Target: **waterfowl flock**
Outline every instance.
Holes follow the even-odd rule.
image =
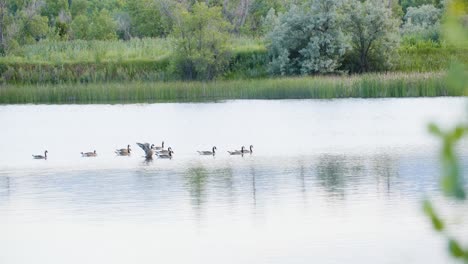
[[[155,146],[154,144],[146,143],[136,143],[145,153],[144,157],[147,159],[151,159],[155,156],[161,159],[172,159],[174,152],[171,147],[165,149],[163,141],[160,146]],[[249,149],[246,149],[243,145],[240,150],[227,151],[229,155],[236,155],[253,154],[253,145],[250,145]],[[127,148],[117,149],[114,151],[116,155],[121,156],[130,156],[132,150],[131,149],[130,145],[127,145]],[[215,156],[217,149],[214,145],[211,150],[205,150],[197,151],[198,154],[204,156]],[[95,149],[94,151],[90,152],[81,152],[82,157],[97,157],[97,153]],[[48,150],[45,150],[44,155],[32,155],[33,159],[47,159]]]

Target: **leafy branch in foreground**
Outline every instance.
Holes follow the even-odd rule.
[[[459,201],[465,201],[467,197],[464,187],[463,177],[456,153],[456,148],[457,144],[468,132],[468,124],[459,125],[448,131],[444,131],[435,124],[429,124],[429,131],[441,139],[442,143],[441,156],[442,173],[441,184],[443,194],[448,198]],[[445,22],[445,38],[453,45],[462,47],[468,44],[468,33],[467,26],[461,22],[468,17],[468,1],[464,0],[454,0],[449,2],[447,9],[447,18]],[[448,228],[445,223],[447,222],[435,210],[431,202],[427,199],[423,205],[424,212],[430,219],[434,229],[442,234],[447,240],[448,250],[453,257],[468,263],[468,248],[464,248],[462,244],[448,232]],[[452,88],[458,87],[467,90],[468,77],[463,65],[459,64],[455,64],[450,70],[448,75],[447,85]]]
[[[442,191],[445,196],[453,199],[462,201],[466,200],[466,193],[464,189],[463,176],[461,173],[459,164],[455,149],[457,144],[468,132],[468,126],[458,125],[454,129],[447,131],[442,131],[436,124],[429,124],[429,131],[438,137],[442,140],[441,158],[442,164],[442,176],[441,183]],[[444,219],[438,214],[429,200],[425,200],[423,204],[424,213],[430,218],[434,229],[442,234],[447,238],[449,251],[453,257],[461,259],[466,262],[468,262],[468,248],[463,248],[459,242],[449,234]]]

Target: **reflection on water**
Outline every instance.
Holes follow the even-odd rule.
[[[463,109],[462,101],[456,98],[440,99],[382,100],[231,102],[219,104],[181,104],[125,106],[18,106],[0,107],[0,117],[10,130],[1,132],[0,145],[12,150],[9,156],[0,153],[0,263],[279,263],[450,263],[441,241],[431,231],[430,226],[420,212],[420,200],[426,194],[438,196],[437,144],[419,127],[433,117],[448,122],[457,120],[455,105]],[[177,151],[174,159],[145,161],[138,149],[131,157],[116,157],[111,151],[131,141],[140,141],[146,138],[155,142],[163,138]],[[138,129],[134,120],[150,114],[154,117],[166,112],[167,134],[162,135],[156,122],[149,124],[151,133]],[[227,155],[226,150],[252,143],[256,146],[254,154],[234,157]],[[69,119],[81,121],[98,129],[95,135],[83,134]],[[50,157],[47,161],[30,160],[29,152],[43,149],[49,147]],[[200,157],[194,151],[215,144],[221,149],[216,156]],[[75,153],[96,147],[101,155],[92,159],[82,159]],[[25,128],[32,125],[41,128],[40,137],[30,134]],[[216,133],[207,125],[214,120],[219,121]],[[463,166],[468,170],[467,154],[462,148]],[[122,130],[115,130],[122,122],[130,124]],[[236,131],[232,127],[254,127]],[[278,116],[285,120],[278,125]],[[220,112],[230,118],[221,118]]]
[[[245,205],[260,205],[264,207],[285,195],[289,199],[302,203],[313,197],[319,197],[343,200],[358,196],[363,189],[372,189],[372,193],[376,195],[385,194],[384,199],[391,199],[395,195],[394,188],[401,192],[411,192],[405,189],[414,184],[432,185],[437,174],[437,161],[434,155],[425,155],[400,158],[394,152],[367,156],[323,154],[316,156],[302,156],[279,162],[274,158],[251,157],[233,168],[229,160],[204,160],[182,163],[170,169],[160,168],[155,164],[145,162],[135,169],[60,171],[45,170],[29,175],[0,174],[0,197],[4,204],[13,198],[18,199],[33,199],[35,203],[42,201],[59,209],[87,211],[103,218],[114,217],[107,211],[102,209],[107,207],[112,210],[115,205],[129,205],[125,210],[118,210],[111,213],[133,217],[143,217],[137,211],[143,207],[159,209],[168,205],[160,203],[168,199],[175,203],[183,203],[188,200],[191,208],[199,214],[207,204],[230,207],[242,200],[250,201]],[[400,168],[410,166],[409,171],[430,170],[429,177],[421,184],[419,178],[412,175],[400,176]],[[409,163],[404,167],[400,164]]]

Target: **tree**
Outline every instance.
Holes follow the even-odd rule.
[[[6,49],[6,45],[5,34],[7,23],[7,17],[9,14],[7,4],[7,0],[0,0],[0,54],[4,54]]]
[[[179,5],[179,11],[176,17],[173,33],[171,35],[175,41],[175,51],[173,55],[172,67],[176,73],[180,75],[183,79],[194,79],[205,80],[214,78],[225,70],[229,62],[228,39],[229,24],[223,19],[220,7],[210,7],[203,3],[195,3],[189,11]]]
[[[267,34],[272,31],[278,25],[279,21],[278,17],[275,10],[272,8],[271,8],[261,22],[261,33],[263,34]]]
[[[270,73],[283,75],[296,74],[309,74],[334,72],[340,65],[342,57],[346,49],[346,43],[342,32],[339,26],[337,7],[337,1],[331,0],[313,0],[309,5],[297,6],[293,5],[288,12],[280,16],[279,22],[267,36],[269,43],[268,47],[271,60],[269,67]]]
[[[405,20],[406,21],[416,25],[424,25],[422,26],[429,25],[433,25],[438,23],[440,19],[442,11],[432,5],[421,5],[423,6],[416,7],[412,7],[408,8],[407,12],[404,18]]]
[[[409,7],[406,14],[404,18],[405,22],[402,28],[402,34],[407,38],[413,38],[419,40],[428,40],[439,41],[439,37],[440,19],[442,10],[436,8],[432,5],[423,5],[419,7]]]
[[[442,6],[442,2],[444,1],[438,0],[401,0],[401,5],[406,15],[406,13],[408,8],[411,7],[418,7],[424,5],[433,5],[438,8],[441,8]]]
[[[16,15],[12,27],[16,27],[18,30],[18,34],[14,37],[20,45],[31,44],[37,41],[42,38],[47,34],[48,30],[48,18],[40,15],[40,11],[44,4],[40,1],[33,1],[35,0],[29,2],[29,4],[19,12]]]
[[[47,16],[50,24],[53,25],[56,21],[57,16],[59,16],[59,13],[64,11],[68,12],[69,8],[68,4],[68,0],[46,0],[45,2],[45,6],[42,10],[42,15]]]
[[[94,11],[91,22],[89,28],[89,34],[88,39],[104,40],[112,40],[117,38],[116,32],[117,28],[117,24],[116,23],[110,14],[105,8],[100,11]]]
[[[73,0],[70,6],[70,9],[72,17],[74,18],[80,15],[87,15],[88,5],[88,1],[86,0]]]
[[[392,15],[394,18],[399,19],[403,19],[401,18],[405,15],[404,14],[402,7],[399,2],[399,0],[388,0],[387,7],[391,9]]]
[[[126,3],[125,9],[128,13],[130,17],[130,27],[132,36],[145,37],[158,37],[166,35],[168,33],[165,29],[162,19],[161,13],[157,4],[154,0],[128,0]]]
[[[263,22],[272,9],[274,14],[277,12],[283,11],[283,2],[278,0],[256,0],[251,3],[249,10],[249,13],[246,19],[246,21],[244,26],[245,30],[244,31],[252,35],[260,35],[264,33],[262,29]]]
[[[255,0],[223,0],[222,11],[226,19],[231,23],[232,27],[232,31],[235,33],[239,33],[241,28],[243,27],[246,22],[248,15],[250,11],[251,3]]]
[[[399,33],[398,31],[399,21],[393,18],[389,9],[379,0],[369,0],[362,2],[358,0],[349,0],[345,8],[343,24],[346,33],[348,37],[351,48],[346,56],[345,63],[345,69],[354,72],[360,73],[387,69],[391,67],[391,58],[395,57],[396,48],[399,42]]]
[[[74,18],[71,24],[72,35],[74,39],[81,39],[86,40],[84,39],[89,39],[89,21],[87,16],[85,15],[78,15],[78,16]]]

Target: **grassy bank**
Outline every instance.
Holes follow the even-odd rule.
[[[5,104],[28,103],[124,103],[151,102],[177,102],[208,101],[232,99],[307,99],[346,98],[350,97],[363,98],[438,96],[458,96],[465,95],[464,91],[447,88],[444,73],[438,73],[420,73],[406,74],[402,73],[361,75],[362,76],[344,76],[287,78],[220,81],[204,83],[200,82],[138,82],[81,84],[37,85],[6,85],[0,87],[0,103]]]
[[[175,81],[179,79],[170,72],[169,65],[173,45],[171,39],[135,39],[128,41],[93,41],[43,42],[33,45],[24,46],[14,54],[0,58],[0,83],[17,84],[43,84],[116,82],[149,81]],[[394,70],[398,72],[432,72],[444,70],[450,65],[451,58],[455,57],[459,60],[468,64],[468,48],[464,50],[445,47],[419,46],[402,46],[399,50],[399,55],[394,64]],[[227,80],[262,78],[269,77],[267,70],[268,56],[264,43],[260,39],[234,38],[231,44],[232,55],[228,71],[218,79]]]
[[[411,47],[401,47],[398,52],[399,56],[394,70],[402,72],[427,72],[444,70],[448,68],[455,57],[459,63],[460,62],[468,65],[468,47],[465,49],[459,49],[451,47],[419,47],[413,46]]]

